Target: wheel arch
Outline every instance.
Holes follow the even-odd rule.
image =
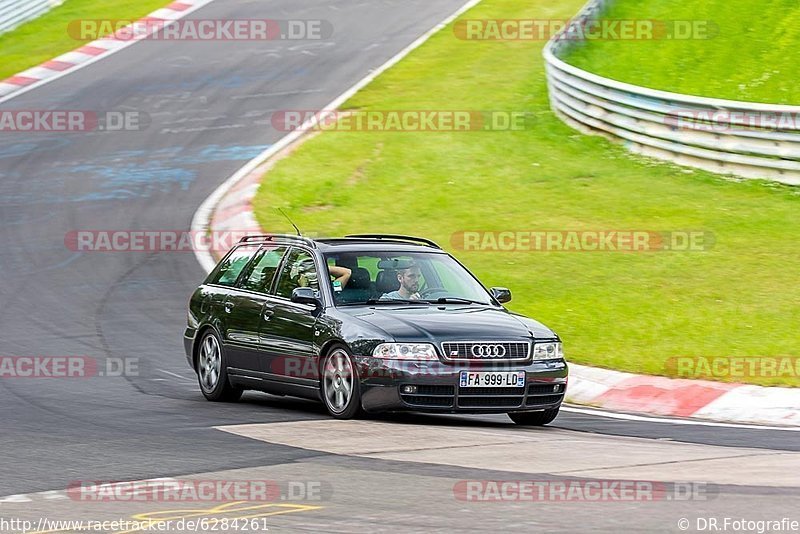
[[[192,347],[192,365],[194,370],[197,371],[197,366],[199,354],[198,348],[199,350],[200,341],[205,333],[210,330],[213,330],[220,339],[221,350],[222,348],[222,338],[218,329],[212,324],[208,323],[198,328],[197,333],[195,336]]]
[[[337,346],[341,346],[347,350],[352,354],[350,347],[345,341],[339,338],[332,338],[325,341],[322,346],[320,346],[318,357],[318,365],[321,365],[323,357],[331,351],[333,347]]]
[[[318,372],[319,378],[318,388],[321,396],[323,383],[322,377],[323,373],[322,368],[325,356],[331,352],[336,347],[341,347],[346,349],[350,353],[352,353],[348,344],[343,340],[339,338],[332,338],[327,340],[321,345],[317,356],[316,367]]]

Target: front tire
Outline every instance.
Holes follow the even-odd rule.
[[[338,419],[351,419],[361,414],[360,383],[352,357],[344,347],[336,346],[329,351],[322,362],[321,371],[321,387],[322,399],[330,415]]]
[[[552,422],[557,416],[559,412],[559,407],[555,408],[549,409],[543,411],[533,412],[512,412],[507,414],[513,422],[519,425],[530,426],[543,426]]]
[[[198,348],[197,373],[201,391],[206,399],[213,402],[230,402],[238,400],[242,396],[243,390],[230,385],[227,372],[227,363],[222,344],[218,336],[214,330],[210,329],[203,334]]]

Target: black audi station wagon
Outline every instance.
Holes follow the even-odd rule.
[[[246,236],[225,256],[191,297],[184,340],[188,362],[197,373],[202,394],[210,401],[234,401],[247,389],[321,400],[333,417],[347,420],[363,412],[406,411],[449,413],[507,413],[514,422],[525,425],[544,425],[556,418],[566,390],[568,370],[559,337],[541,323],[505,309],[502,304],[512,299],[509,289],[494,287],[487,290],[461,263],[428,239],[396,235],[371,234],[321,239],[287,235]]]

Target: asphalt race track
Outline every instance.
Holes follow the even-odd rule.
[[[779,519],[795,508],[800,492],[800,432],[610,419],[602,415],[564,411],[548,429],[517,428],[504,416],[462,417],[394,415],[353,422],[331,421],[320,404],[248,392],[239,404],[206,403],[183,356],[181,340],[188,296],[204,275],[192,252],[75,252],[65,245],[65,235],[76,230],[187,230],[197,206],[225,179],[284,134],[272,128],[269,115],[283,109],[320,109],[462,5],[462,0],[278,1],[217,0],[189,17],[213,19],[325,19],[335,27],[334,37],[321,41],[141,42],[99,62],[0,104],[0,109],[122,110],[144,112],[152,122],[142,131],[71,133],[0,133],[0,354],[11,356],[86,356],[99,359],[138,359],[138,376],[75,379],[11,378],[0,380],[0,496],[16,495],[0,503],[0,516],[65,518],[124,517],[171,508],[158,503],[104,505],[76,503],[58,493],[74,481],[186,477],[322,481],[328,492],[321,501],[266,516],[275,530],[496,530],[512,526],[570,532],[586,529],[679,532],[679,519],[728,515],[750,519]],[[471,503],[454,498],[454,485],[463,480],[567,479],[571,477],[701,482],[710,486],[714,498],[684,502]]]

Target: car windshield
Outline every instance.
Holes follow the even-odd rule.
[[[479,304],[488,305],[492,303],[489,294],[464,267],[446,253],[398,253],[372,252],[329,253],[325,255],[335,302],[340,305],[379,304],[410,304],[438,303]]]

